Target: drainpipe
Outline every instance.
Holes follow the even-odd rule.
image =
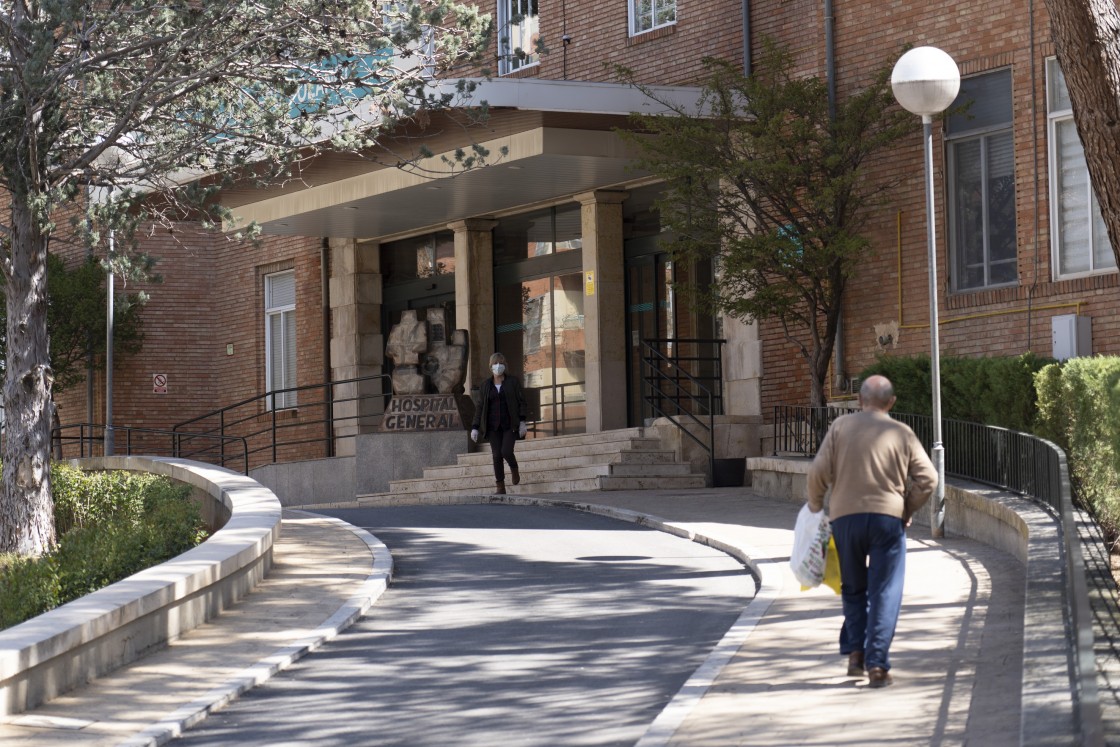
[[[826,53],[826,71],[828,102],[829,121],[835,120],[837,106],[835,53],[833,0],[824,0],[824,22]],[[837,320],[837,327],[834,340],[833,377],[834,375],[833,388],[842,391],[845,383],[845,377],[843,369],[844,353],[843,337],[844,327],[842,307]]]
[[[331,316],[329,282],[329,269],[330,249],[329,238],[323,237],[321,244],[320,253],[321,287],[322,347],[323,369],[323,380],[325,385],[328,404],[325,422],[327,445],[327,457],[333,457],[335,452],[333,426],[333,388],[330,384],[332,377],[332,369],[330,351],[330,328]]]
[[[742,0],[742,9],[741,13],[742,17],[743,53],[743,75],[749,78],[752,74],[752,49],[751,36],[750,13],[750,0]]]

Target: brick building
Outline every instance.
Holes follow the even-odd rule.
[[[659,186],[638,170],[614,127],[626,127],[626,114],[651,105],[640,93],[615,82],[614,64],[683,102],[694,96],[702,55],[748,63],[764,34],[791,48],[800,71],[824,77],[830,69],[840,97],[898,58],[905,44],[938,46],[954,57],[963,75],[962,96],[977,100],[969,116],[951,118],[934,128],[942,355],[1051,354],[1053,317],[1075,314],[1092,320],[1092,353],[1120,354],[1120,280],[1099,220],[1056,63],[1045,6],[1030,0],[995,9],[983,3],[868,2],[628,0],[542,4],[525,0],[488,0],[484,8],[500,19],[519,18],[494,41],[495,76],[478,94],[493,108],[485,126],[465,128],[455,115],[438,115],[401,133],[370,159],[328,157],[310,166],[304,188],[227,193],[225,200],[243,222],[258,221],[269,237],[256,247],[184,228],[147,239],[144,249],[160,258],[164,283],[151,289],[144,351],[122,365],[114,379],[114,422],[161,429],[267,391],[382,373],[387,332],[405,309],[443,308],[471,337],[470,384],[483,375],[488,353],[500,348],[540,399],[541,434],[606,430],[639,424],[650,414],[640,401],[639,341],[722,336],[724,412],[731,422],[756,423],[777,403],[806,404],[810,385],[802,362],[778,326],[698,317],[674,296],[668,281],[711,269],[674,267],[657,241],[660,230],[651,205]],[[920,123],[915,116],[914,135],[871,166],[901,176],[900,186],[868,221],[873,253],[848,287],[831,397],[848,396],[851,378],[879,355],[929,352],[928,285]],[[435,164],[429,174],[394,167],[402,153],[451,153],[476,141],[507,152],[480,170],[452,177]],[[91,404],[79,386],[58,397],[62,423],[102,419],[104,394],[100,377]],[[312,393],[296,392],[258,406],[297,422]],[[512,46],[532,50],[538,38],[547,51],[522,57],[507,53]],[[153,385],[154,374],[166,375],[166,390]]]

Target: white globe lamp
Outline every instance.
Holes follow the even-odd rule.
[[[938,474],[938,484],[930,504],[930,525],[934,537],[944,537],[945,454],[942,438],[938,320],[936,244],[932,135],[932,116],[943,112],[955,101],[960,89],[960,76],[958,67],[950,55],[935,47],[924,46],[909,50],[896,63],[892,71],[891,82],[893,94],[903,108],[922,117],[923,122],[929,276],[932,406],[932,435],[931,458]]]

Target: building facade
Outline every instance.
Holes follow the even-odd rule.
[[[792,50],[800,73],[832,76],[838,97],[863,85],[900,56],[906,44],[940,46],[958,61],[968,111],[935,125],[935,153],[942,355],[1052,354],[1054,331],[1071,315],[1091,320],[1091,353],[1120,354],[1120,281],[1090,186],[1042,4],[1020,0],[997,13],[979,2],[942,7],[910,2],[616,0],[610,3],[489,0],[481,5],[504,23],[486,59],[494,75],[476,94],[491,106],[488,120],[474,126],[454,112],[434,114],[385,140],[383,148],[364,157],[327,156],[308,166],[301,188],[231,191],[223,198],[241,223],[258,222],[267,238],[255,246],[185,228],[152,235],[143,248],[159,258],[164,282],[150,289],[144,350],[120,366],[113,387],[114,423],[162,429],[266,392],[346,380],[348,395],[381,392],[381,380],[352,381],[386,372],[385,340],[403,311],[438,307],[471,336],[468,388],[483,376],[490,352],[502,350],[533,393],[537,436],[640,426],[654,414],[642,400],[642,342],[721,339],[722,414],[728,423],[757,424],[778,404],[808,403],[807,369],[778,324],[709,318],[690,309],[672,288],[675,281],[705,282],[712,268],[675,266],[664,249],[656,212],[657,182],[636,168],[632,149],[617,133],[631,111],[651,111],[651,99],[617,81],[616,65],[678,102],[695,100],[702,56],[718,56],[749,66],[764,36]],[[928,278],[920,122],[915,118],[914,135],[869,165],[877,174],[897,179],[897,187],[868,217],[872,251],[848,287],[830,398],[850,397],[854,378],[878,356],[929,352]],[[59,395],[60,420],[104,422],[103,376],[92,388]],[[255,406],[297,425],[317,395],[300,390],[263,400]],[[340,428],[373,428],[377,398],[335,406]],[[456,174],[440,159],[476,143],[488,148],[487,166]],[[758,440],[732,439],[723,457],[758,453]],[[436,155],[416,161],[422,147]]]

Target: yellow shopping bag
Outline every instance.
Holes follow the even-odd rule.
[[[841,578],[838,554],[835,544],[834,538],[830,536],[825,555],[825,566],[824,575],[820,585],[829,587],[837,594],[841,594]],[[802,585],[800,590],[805,591],[813,587]]]
[[[821,584],[834,590],[835,594],[840,594],[841,588],[841,575],[838,554],[835,543],[834,538],[830,537],[826,553],[825,573]]]

